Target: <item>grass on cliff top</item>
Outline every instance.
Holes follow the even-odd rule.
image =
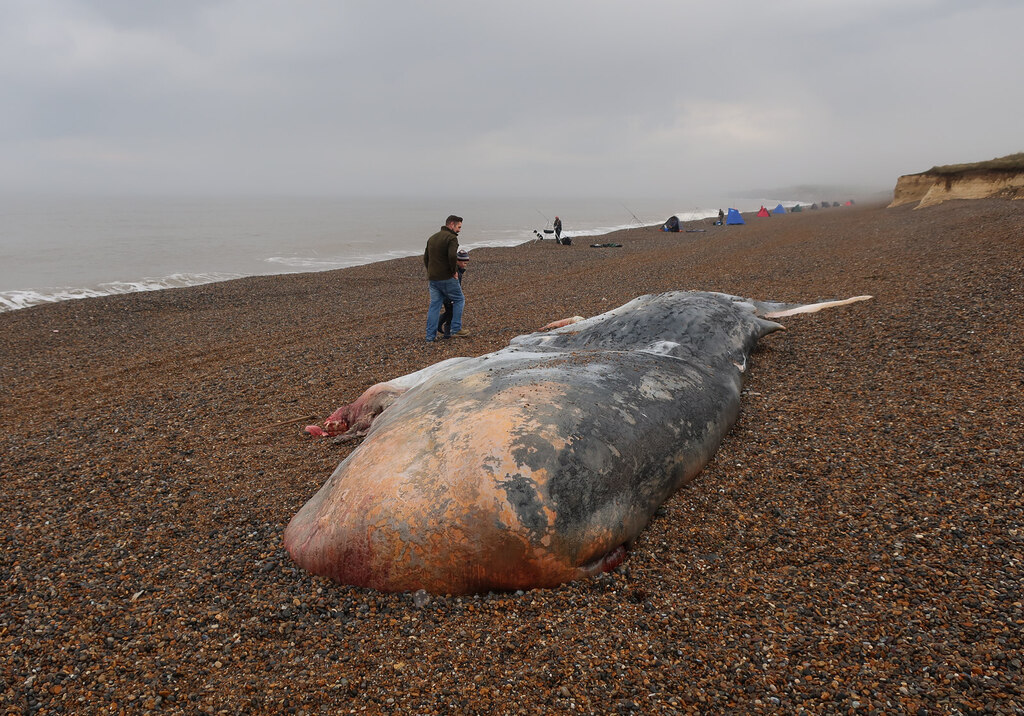
[[[1024,171],[1024,152],[1021,152],[982,162],[936,166],[928,170],[922,174],[937,174],[941,175],[958,174],[970,171],[988,170],[1005,171]]]

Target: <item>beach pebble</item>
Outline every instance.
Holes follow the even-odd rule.
[[[623,247],[611,252],[536,242],[514,248],[477,248],[465,282],[468,341],[423,345],[426,279],[417,256],[325,273],[255,277],[188,288],[71,301],[0,313],[0,547],[0,703],[12,713],[672,713],[1023,713],[1024,505],[1020,342],[1024,327],[1024,201],[953,201],[921,210],[863,204],[669,236],[652,226],[609,235]],[[872,294],[872,301],[782,320],[788,330],[766,337],[752,356],[739,419],[704,472],[661,506],[618,570],[557,588],[468,596],[380,593],[339,585],[296,569],[281,546],[283,527],[356,446],[309,438],[304,416],[325,417],[372,385],[455,355],[481,355],[561,317],[594,315],[644,293],[680,289],[712,290],[792,302]]]

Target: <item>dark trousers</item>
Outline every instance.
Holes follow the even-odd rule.
[[[437,329],[438,331],[446,336],[449,336],[451,332],[451,324],[454,313],[454,307],[452,302],[445,300],[443,303],[443,312],[440,317]]]

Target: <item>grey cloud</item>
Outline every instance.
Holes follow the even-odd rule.
[[[62,190],[335,193],[429,193],[443,173],[448,191],[482,194],[588,193],[601,194],[705,192],[755,185],[838,182],[892,185],[897,175],[942,163],[977,160],[1021,150],[1015,118],[1022,115],[1024,98],[1005,88],[1016,80],[1016,30],[1024,20],[1024,6],[1017,2],[913,0],[897,4],[875,0],[692,3],[530,0],[512,5],[440,0],[397,8],[387,3],[250,1],[155,3],[106,0],[0,4],[0,92],[7,106],[0,116],[0,147],[11,159],[0,171],[0,190]]]

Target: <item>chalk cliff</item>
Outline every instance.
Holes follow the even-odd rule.
[[[953,173],[928,171],[923,173],[900,176],[897,182],[891,207],[917,202],[916,210],[953,199],[1005,198],[1010,199],[1024,199],[1024,170],[976,169]]]

